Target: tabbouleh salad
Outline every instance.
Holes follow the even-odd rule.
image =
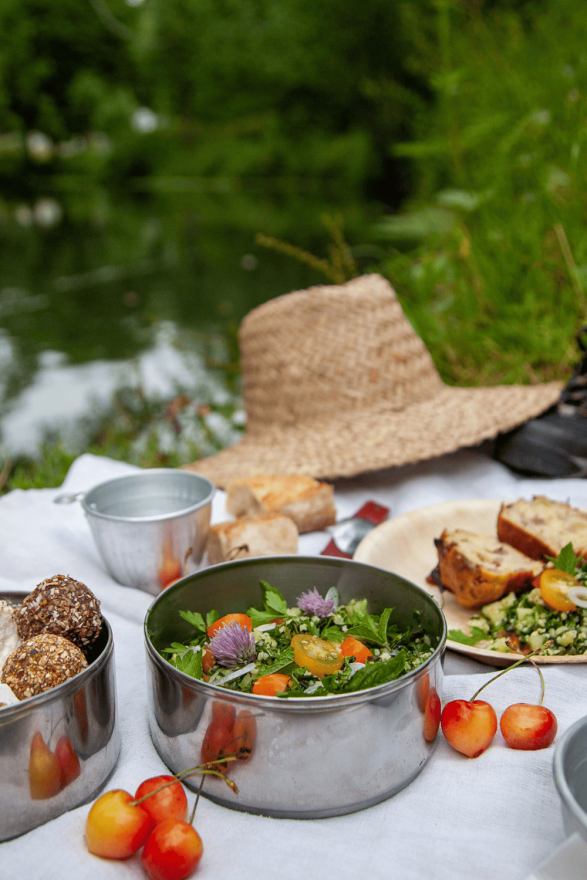
[[[587,560],[575,556],[572,544],[567,544],[557,558],[548,558],[554,567],[547,567],[535,582],[535,586],[523,594],[509,593],[499,600],[484,606],[470,621],[470,636],[458,630],[449,630],[448,637],[453,641],[503,652],[528,653],[539,650],[543,656],[574,655],[587,654]],[[553,583],[558,575],[557,594],[554,598],[548,591],[548,582]]]
[[[194,611],[180,611],[181,616],[194,627],[194,637],[185,643],[174,642],[162,651],[168,662],[191,677],[234,691],[287,698],[351,693],[391,681],[426,662],[437,646],[421,625],[419,612],[414,612],[413,626],[403,631],[392,622],[392,609],[387,608],[380,614],[369,614],[366,600],[355,600],[340,605],[337,588],[331,588],[323,598],[316,588],[302,594],[291,608],[278,589],[261,580],[261,606],[247,609],[246,614],[234,613],[220,618],[215,610],[204,615]]]

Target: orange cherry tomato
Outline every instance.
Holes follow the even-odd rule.
[[[334,673],[342,667],[344,659],[337,645],[309,634],[300,633],[294,636],[291,643],[294,649],[294,661],[300,666],[306,667],[313,674],[320,678],[328,674]]]
[[[258,678],[253,685],[252,692],[259,695],[274,696],[278,693],[282,692],[286,690],[291,679],[288,675],[277,673],[273,673]]]
[[[207,674],[211,671],[215,664],[215,657],[207,645],[202,652],[202,668],[203,672]]]
[[[369,658],[373,656],[372,652],[362,643],[358,640],[351,636],[347,636],[340,646],[340,651],[343,657],[347,657],[354,656],[356,661],[360,663],[366,663]]]
[[[578,581],[571,575],[563,571],[555,569],[546,569],[540,574],[539,587],[542,599],[549,607],[557,611],[564,612],[568,612],[577,610],[576,606],[568,597],[568,592],[569,588],[579,586]]]
[[[216,621],[207,628],[207,633],[209,637],[213,637],[222,627],[236,622],[245,629],[252,633],[252,621],[250,617],[243,613],[232,613],[224,616]]]

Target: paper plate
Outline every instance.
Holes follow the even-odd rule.
[[[469,632],[469,622],[476,612],[459,605],[453,594],[446,590],[442,592],[436,587],[427,582],[426,578],[439,562],[434,540],[439,537],[444,529],[462,528],[495,536],[497,517],[502,501],[494,499],[481,499],[446,502],[414,510],[386,521],[372,530],[360,543],[353,558],[358,561],[371,564],[395,573],[422,587],[437,599],[444,612],[448,628]],[[496,666],[509,666],[524,655],[513,653],[506,654],[480,647],[464,645],[449,639],[447,643],[447,648],[485,663]],[[587,655],[563,655],[559,656],[534,657],[537,663],[550,664],[574,664],[587,662]]]

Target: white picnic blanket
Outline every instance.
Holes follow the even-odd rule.
[[[565,839],[558,796],[552,776],[553,747],[535,753],[508,750],[499,731],[492,746],[479,759],[469,760],[452,750],[441,735],[431,760],[411,785],[384,803],[349,816],[318,820],[277,820],[229,810],[201,798],[195,824],[204,842],[204,855],[196,874],[202,880],[256,880],[260,877],[278,877],[282,880],[316,877],[326,880],[354,880],[358,877],[406,880],[486,880],[540,877],[539,867]],[[41,580],[61,572],[87,583],[97,596],[114,632],[119,721],[122,739],[121,757],[107,787],[134,790],[143,779],[166,771],[151,742],[146,720],[145,661],[142,624],[152,596],[115,583],[104,569],[80,505],[53,505],[56,494],[87,490],[103,480],[134,470],[124,463],[86,454],[75,460],[61,489],[13,491],[0,498],[0,590],[30,590]],[[463,451],[428,462],[336,482],[335,496],[339,517],[351,515],[369,498],[391,507],[394,515],[439,502],[456,499],[529,497],[537,492],[587,508],[587,480],[523,480],[479,452]],[[0,846],[0,880],[99,880],[144,877],[138,858],[113,863],[90,855],[84,844],[84,826],[89,804]],[[545,667],[546,705],[556,713],[560,734],[587,712],[587,666]],[[496,671],[450,652],[445,662],[444,700],[467,698]],[[538,700],[539,690],[535,670],[518,667],[484,692],[498,713],[514,702]],[[319,554],[330,537],[325,531],[300,537],[300,553]],[[226,518],[223,493],[218,491],[213,504],[213,522]],[[557,880],[572,880],[561,868]],[[11,806],[0,802],[0,814]]]

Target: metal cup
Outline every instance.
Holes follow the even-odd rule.
[[[203,556],[208,535],[214,486],[207,478],[189,471],[162,468],[147,470],[109,480],[84,493],[56,496],[55,503],[81,502],[104,565],[113,578],[123,585],[144,590],[155,595],[174,581],[197,570]]]

